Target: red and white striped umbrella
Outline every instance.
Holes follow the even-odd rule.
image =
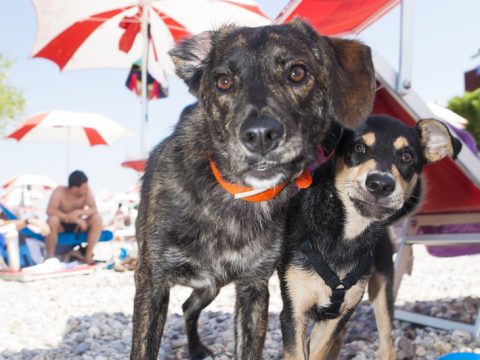
[[[185,36],[216,28],[226,23],[232,23],[244,26],[259,26],[271,23],[253,0],[84,0],[80,1],[68,0],[32,0],[37,11],[38,25],[37,37],[32,52],[32,56],[50,59],[56,63],[62,70],[103,67],[117,67],[128,68],[144,54],[140,34],[142,20],[147,22],[150,27],[149,63],[158,62],[168,71],[173,71],[172,62],[167,53],[174,43]]]
[[[23,174],[10,179],[1,185],[2,188],[12,190],[16,188],[29,187],[39,187],[45,190],[51,190],[57,186],[57,184],[54,180],[49,177],[45,175],[33,174]]]
[[[98,114],[90,113],[80,113],[58,110],[49,112],[41,113],[32,116],[20,124],[13,132],[5,137],[14,139],[20,142],[35,141],[61,141],[67,143],[66,155],[67,173],[69,169],[70,154],[70,144],[74,143],[86,146],[105,145],[109,145],[118,139],[134,135],[131,132],[107,117]]]
[[[60,141],[88,146],[103,145],[109,145],[118,139],[132,135],[132,133],[112,120],[102,115],[91,113],[80,113],[58,110],[41,113],[32,116],[23,122],[11,133],[5,137],[14,139],[18,141]]]

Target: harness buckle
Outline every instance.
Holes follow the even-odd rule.
[[[333,303],[341,303],[343,302],[345,297],[346,291],[345,287],[342,286],[341,288],[338,287],[332,290],[331,301]]]

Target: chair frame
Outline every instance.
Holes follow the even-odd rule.
[[[396,236],[393,230],[390,229],[390,234],[394,240],[398,241],[397,255],[395,261],[394,290],[394,299],[396,299],[403,275],[407,273],[411,276],[413,264],[413,245],[429,245],[440,246],[463,245],[480,244],[480,233],[446,234],[417,235],[419,227],[427,225],[452,225],[480,223],[480,213],[458,213],[454,214],[418,214],[403,220],[401,236]],[[474,325],[423,315],[413,312],[396,309],[394,313],[394,318],[400,320],[446,330],[459,330],[467,332],[471,334],[475,337],[480,337],[480,308],[477,314],[475,323]]]

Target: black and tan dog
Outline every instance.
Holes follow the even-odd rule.
[[[197,323],[201,310],[215,298],[222,286],[235,281],[237,293],[235,308],[235,359],[261,359],[267,325],[268,289],[267,284],[281,257],[288,194],[282,192],[269,201],[255,202],[273,197],[269,188],[280,188],[298,177],[315,156],[316,148],[334,119],[346,126],[354,126],[367,117],[373,101],[375,81],[369,48],[359,42],[321,37],[300,20],[289,24],[256,28],[224,27],[216,31],[199,34],[182,42],[171,51],[177,72],[198,99],[198,103],[186,109],[172,135],[151,152],[143,181],[137,226],[139,257],[135,275],[136,288],[133,321],[132,359],[156,359],[167,314],[170,288],[176,284],[192,287],[193,292],[183,305],[190,358],[197,359],[210,354],[209,350],[201,344],[197,330]]]
[[[288,212],[286,252],[279,271],[284,308],[281,314],[281,319],[286,359],[333,359],[337,357],[341,341],[338,335],[361,299],[368,282],[369,296],[374,308],[380,340],[379,355],[381,359],[396,359],[391,338],[393,307],[392,283],[393,279],[392,246],[386,230],[386,225],[413,211],[419,203],[421,194],[421,173],[424,165],[441,159],[446,156],[456,156],[462,144],[451,135],[447,127],[437,120],[426,120],[418,122],[416,127],[408,127],[399,121],[387,116],[372,116],[356,131],[345,130],[334,157],[314,174],[314,185],[298,194],[291,201]],[[306,333],[308,320],[315,321],[309,340]]]

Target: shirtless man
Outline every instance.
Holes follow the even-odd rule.
[[[47,257],[54,257],[59,232],[88,231],[86,252],[84,261],[88,264],[93,264],[93,249],[100,236],[102,229],[102,221],[96,207],[96,203],[93,194],[88,185],[88,178],[82,171],[76,170],[70,174],[68,181],[68,187],[62,186],[57,187],[52,194],[47,209],[47,213],[48,217],[47,222],[51,230],[50,234],[46,238],[46,247]]]

